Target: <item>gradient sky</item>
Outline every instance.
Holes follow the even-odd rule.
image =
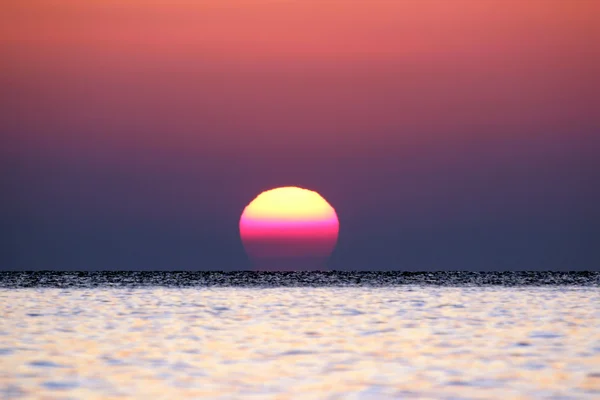
[[[238,221],[245,206],[264,189],[294,185],[318,191],[336,208],[340,222],[340,239],[329,266],[334,269],[471,270],[600,269],[600,2],[593,0],[188,0],[19,0],[0,3],[0,269],[152,269],[233,270],[250,268],[239,236]]]

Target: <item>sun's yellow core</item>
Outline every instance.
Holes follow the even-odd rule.
[[[282,187],[266,191],[257,196],[244,210],[242,217],[254,220],[277,220],[281,221],[292,220],[302,220],[306,221],[313,220],[326,220],[337,216],[332,206],[320,195],[316,192],[310,190],[297,187]]]

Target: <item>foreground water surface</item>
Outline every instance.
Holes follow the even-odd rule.
[[[41,398],[257,398],[370,399],[403,398],[600,398],[600,289],[596,286],[477,286],[399,285],[395,286],[269,287],[165,287],[160,286],[71,288],[41,287],[0,287],[0,398],[36,397]]]

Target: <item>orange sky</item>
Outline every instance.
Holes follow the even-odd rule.
[[[347,148],[410,145],[420,141],[466,140],[465,123],[503,126],[504,135],[541,134],[546,128],[584,119],[590,112],[579,104],[598,87],[590,87],[599,59],[600,3],[593,0],[484,0],[364,1],[354,0],[254,1],[214,0],[196,1],[37,1],[2,2],[0,16],[0,42],[2,82],[12,96],[6,108],[16,113],[32,108],[42,121],[55,120],[52,143],[117,146],[244,148],[278,147],[282,148],[335,147],[342,141]],[[75,131],[86,131],[87,142],[73,137]],[[94,121],[101,121],[105,128],[95,134]],[[33,131],[32,123],[21,122],[25,131]],[[33,136],[33,143],[46,139]]]
[[[578,42],[597,28],[599,5],[595,0],[507,0],[497,1],[457,0],[450,2],[443,0],[402,1],[386,0],[270,0],[246,1],[242,0],[158,1],[74,1],[23,0],[3,3],[2,36],[4,42],[31,45],[33,49],[49,45],[75,48],[79,47],[115,54],[166,52],[160,55],[174,54],[250,62],[253,57],[263,62],[270,57],[279,60],[287,58],[297,60],[314,57],[329,59],[372,57],[397,60],[399,56],[415,56],[459,50],[466,52],[488,48],[495,52],[505,52],[507,43],[514,47],[513,39],[520,37],[519,46],[528,49]]]

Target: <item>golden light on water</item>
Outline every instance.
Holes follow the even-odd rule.
[[[592,289],[516,288],[356,288],[218,288],[151,288],[132,289],[104,288],[67,290],[55,289],[0,291],[0,313],[2,319],[0,388],[19,388],[23,397],[53,398],[59,396],[96,399],[119,398],[156,398],[157,393],[166,398],[243,398],[251,393],[263,398],[347,398],[357,393],[376,393],[378,399],[406,398],[408,393],[417,398],[459,397],[488,398],[539,398],[540,392],[561,395],[592,395],[600,390],[600,377],[596,377],[600,359],[597,350],[597,291]]]

